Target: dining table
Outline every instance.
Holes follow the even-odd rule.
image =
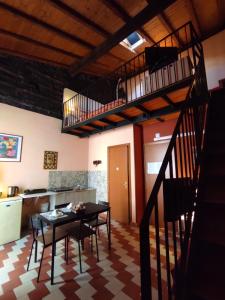
[[[93,216],[93,215],[108,212],[108,247],[110,250],[111,246],[111,221],[110,206],[103,205],[89,202],[85,203],[85,207],[86,208],[79,212],[74,211],[70,209],[61,209],[63,213],[63,216],[62,214],[58,217],[52,217],[52,215],[50,212],[49,215],[45,213],[40,214],[40,220],[42,223],[46,223],[48,225],[52,228],[52,245],[51,266],[51,284],[54,284],[54,275],[55,253],[56,249],[55,244],[56,244],[55,239],[56,231],[57,227],[73,222],[78,221],[85,218],[86,219]]]

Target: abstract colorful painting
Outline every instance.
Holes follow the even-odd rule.
[[[6,161],[5,162],[9,161],[16,162],[21,161],[21,157],[22,139],[23,139],[22,136],[13,135],[9,134],[0,133],[0,162]]]

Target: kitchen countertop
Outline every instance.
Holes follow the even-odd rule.
[[[24,199],[29,198],[35,198],[47,196],[54,195],[57,193],[55,192],[48,191],[48,192],[43,193],[27,194],[19,194],[20,197]]]
[[[93,188],[87,188],[85,189],[77,189],[66,191],[52,192],[54,191],[48,191],[44,193],[28,194],[24,195],[26,194],[19,194],[20,197],[24,199],[29,198],[36,198],[40,197],[56,195],[61,193],[78,192],[83,192],[91,190],[96,190]]]

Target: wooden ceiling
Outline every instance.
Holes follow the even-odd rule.
[[[144,47],[149,46],[158,41],[176,28],[191,20],[200,36],[204,38],[224,28],[225,22],[225,0],[187,0],[167,1],[175,2],[136,30],[147,40],[133,53],[119,44],[111,47],[112,37],[116,41],[116,35],[121,28],[133,29],[132,19],[157,0],[84,0],[80,1],[68,0],[0,0],[0,52],[13,54],[34,60],[41,61],[67,68],[74,71],[78,65],[78,71],[99,75],[104,75],[111,72],[126,61],[143,51]],[[100,48],[104,48],[94,59],[92,55]]]

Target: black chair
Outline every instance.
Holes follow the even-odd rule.
[[[86,224],[92,228],[97,230],[99,236],[100,236],[99,227],[103,225],[106,225],[108,238],[109,240],[109,215],[108,211],[103,213],[98,214],[98,215],[97,219],[92,217],[88,218],[84,220],[85,224]],[[109,202],[103,201],[98,201],[98,204],[107,206],[108,208],[109,206]]]
[[[39,215],[37,214],[32,216],[31,215],[30,221],[31,219],[32,233],[33,239],[27,267],[27,271],[29,270],[30,262],[34,245],[35,243],[35,256],[34,261],[37,262],[37,252],[38,242],[42,243],[43,244],[43,248],[42,252],[41,257],[38,274],[37,282],[39,282],[40,275],[42,263],[44,255],[44,252],[47,247],[52,246],[52,234],[53,234],[52,230],[48,230],[44,233],[44,227],[43,222],[39,219]],[[68,235],[67,231],[63,230],[57,228],[55,234],[55,243],[64,239],[65,239],[65,259],[67,263],[68,261]],[[56,243],[54,246],[56,247]]]
[[[79,259],[80,269],[80,273],[82,273],[81,253],[81,246],[84,242],[84,239],[88,237],[91,238],[91,242],[92,241],[92,237],[95,236],[96,245],[97,261],[99,261],[98,244],[97,235],[95,230],[88,226],[84,224],[84,219],[81,219],[76,226],[68,231],[68,235],[72,238],[78,242]],[[96,213],[94,217],[93,215],[93,221],[95,217],[96,221],[98,219],[98,215]],[[91,250],[92,248],[92,243],[91,244]]]

